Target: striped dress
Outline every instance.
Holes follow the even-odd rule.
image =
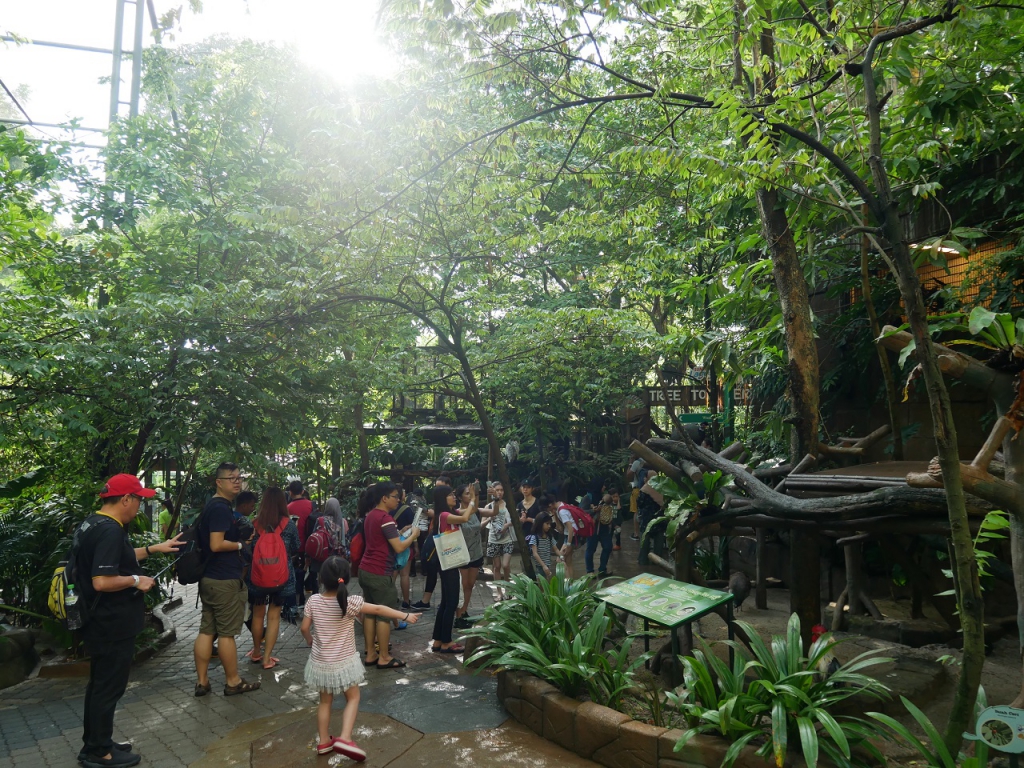
[[[552,553],[554,545],[554,540],[550,535],[546,536],[540,536],[533,534],[526,538],[528,548],[536,545],[538,555],[541,561],[545,563],[550,570],[554,571],[554,565]]]
[[[365,681],[364,666],[355,645],[354,623],[363,605],[363,597],[349,594],[346,613],[344,617],[335,598],[318,594],[310,597],[306,602],[305,615],[311,618],[313,642],[310,656],[306,666],[304,676],[306,684],[317,691],[338,694]]]

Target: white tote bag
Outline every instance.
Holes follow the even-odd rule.
[[[454,530],[443,534],[435,535],[433,538],[440,568],[445,571],[461,567],[467,565],[470,561],[468,546],[461,528],[457,528]]]

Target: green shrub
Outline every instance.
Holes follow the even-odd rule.
[[[482,661],[482,668],[497,667],[529,673],[550,682],[567,695],[576,698],[585,688],[593,701],[612,707],[620,705],[623,694],[632,686],[635,671],[648,657],[643,655],[631,662],[629,656],[634,638],[626,638],[616,645],[607,636],[616,619],[592,593],[589,579],[565,580],[563,566],[559,565],[551,578],[534,581],[521,574],[513,575],[511,582],[501,582],[512,599],[494,604],[486,609],[483,622],[467,631],[464,635],[478,637],[487,642],[468,659],[467,663]]]
[[[881,756],[868,739],[881,733],[873,723],[855,717],[833,716],[829,710],[854,695],[864,695],[879,699],[888,697],[888,688],[861,670],[889,661],[864,652],[826,676],[818,668],[837,643],[828,633],[817,640],[804,657],[798,615],[792,614],[784,637],[774,636],[768,648],[752,626],[744,622],[736,622],[750,641],[753,657],[738,642],[726,641],[735,651],[732,668],[713,654],[705,643],[690,657],[683,658],[685,688],[682,694],[669,694],[669,699],[678,707],[690,726],[676,744],[677,751],[697,734],[718,734],[732,741],[722,767],[729,768],[746,746],[763,735],[765,740],[756,753],[782,767],[791,745],[798,744],[808,766],[815,767],[822,752],[837,766],[867,765],[854,750],[858,748],[881,761]]]
[[[941,734],[927,716],[909,700],[901,695],[900,700],[924,732],[925,740],[921,740],[906,726],[885,714],[874,712],[867,713],[869,717],[881,723],[886,728],[886,735],[904,743],[917,751],[924,760],[927,768],[983,768],[988,765],[988,745],[981,740],[975,741],[975,755],[969,758],[961,751],[954,760],[945,744]],[[975,707],[975,720],[988,705],[984,689],[980,687]]]

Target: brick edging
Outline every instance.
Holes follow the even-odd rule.
[[[549,683],[527,674],[503,670],[497,674],[497,694],[506,710],[513,718],[539,735],[580,756],[610,768],[719,768],[729,745],[724,739],[699,735],[691,739],[683,749],[677,752],[673,748],[684,731],[653,726],[633,720],[626,715],[610,708],[589,702],[582,702],[565,696]],[[772,765],[754,754],[754,749],[747,747],[734,763],[735,768],[766,768]]]

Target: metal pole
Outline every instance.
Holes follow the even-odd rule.
[[[48,47],[53,47],[70,50],[110,55],[113,52],[109,49],[90,46],[33,39],[27,40],[8,35],[0,35],[0,40],[21,44],[25,44]]]
[[[112,55],[112,69],[110,91],[109,123],[111,124],[117,120],[119,110],[122,49],[122,44],[124,21],[125,0],[115,0],[116,4],[114,40]]]
[[[143,39],[145,15],[141,0],[135,0],[135,15],[134,46],[132,58],[132,76],[130,102],[130,117],[135,118],[139,112],[139,103],[141,83],[141,74],[143,50]]]

